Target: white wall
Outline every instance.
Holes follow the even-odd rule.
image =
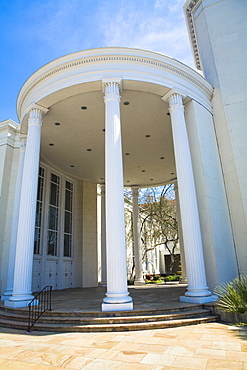
[[[82,281],[83,287],[91,287],[98,286],[98,264],[97,241],[97,185],[89,182],[83,181],[83,193],[82,195],[83,199],[82,224]]]
[[[203,70],[205,77],[214,87],[213,107],[214,113],[214,120],[226,189],[235,241],[237,250],[239,267],[242,274],[247,274],[247,156],[247,145],[246,141],[247,135],[247,75],[246,71],[247,59],[247,0],[241,0],[203,0],[194,15],[195,27]]]
[[[9,249],[11,234],[12,217],[13,211],[15,191],[16,179],[18,167],[19,153],[19,146],[20,144],[18,136],[18,125],[9,120],[0,123],[0,295],[4,292],[7,282],[8,261],[9,255]]]

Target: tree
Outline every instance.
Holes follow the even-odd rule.
[[[173,270],[177,256],[175,254],[179,239],[178,236],[178,227],[176,215],[176,203],[174,195],[174,187],[172,183],[158,188],[149,188],[142,191],[140,199],[141,199],[140,210],[141,238],[144,251],[143,256],[143,260],[145,260],[147,253],[160,245],[164,245],[170,254],[171,260],[169,267],[169,272],[173,274]]]

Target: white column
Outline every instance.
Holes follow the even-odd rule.
[[[28,125],[28,132],[25,157],[24,162],[22,182],[19,215],[15,263],[14,276],[13,293],[9,300],[10,301],[5,301],[5,306],[12,307],[20,307],[27,306],[29,302],[33,299],[31,288],[32,280],[33,252],[34,244],[34,238],[37,192],[39,165],[40,146],[42,119],[43,110],[33,107],[30,111]]]
[[[103,87],[105,94],[104,100],[105,102],[105,174],[106,196],[106,232],[107,254],[107,292],[102,305],[102,311],[132,310],[133,306],[132,299],[129,295],[127,288],[126,248],[125,237],[124,205],[123,186],[122,150],[121,137],[120,112],[120,80],[113,80],[103,81]]]
[[[139,219],[139,215],[138,194],[138,188],[132,188],[132,198],[133,220],[133,226],[134,246],[134,250],[135,272],[135,276],[134,285],[141,285],[145,284],[144,280],[143,279],[142,258],[141,241],[140,234]]]
[[[106,261],[106,225],[105,218],[106,220],[105,211],[105,185],[101,185],[101,285],[103,286],[107,286],[107,280]]]
[[[183,95],[173,91],[162,99],[169,101],[175,157],[179,195],[183,236],[186,264],[188,283],[187,291],[184,296],[180,297],[180,301],[194,303],[203,303],[215,300],[215,298],[208,289],[206,279],[203,251],[199,218],[194,180],[192,164],[186,126],[184,114]]]
[[[18,221],[20,201],[21,189],[23,169],[27,137],[24,135],[20,135],[20,140],[21,142],[19,158],[18,168],[16,184],[15,198],[13,212],[12,225],[9,256],[8,270],[7,281],[7,285],[6,290],[1,298],[3,300],[8,300],[12,294],[13,290],[14,269],[15,263],[16,245],[17,237]]]

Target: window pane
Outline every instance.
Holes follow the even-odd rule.
[[[66,182],[66,189],[73,191],[73,184],[67,181]]]
[[[56,207],[50,206],[49,211],[49,215],[48,228],[52,230],[57,230],[57,223],[58,215],[58,211]]]
[[[51,182],[50,189],[50,204],[53,205],[57,206],[58,204],[58,186],[56,184],[52,183]]]
[[[54,231],[50,231],[49,229],[47,236],[48,234],[48,245],[47,254],[50,255],[54,255],[54,257],[57,253],[57,233]]]
[[[65,210],[70,211],[72,211],[72,192],[67,190],[66,189],[65,196]]]
[[[65,216],[64,231],[66,233],[71,233],[71,225],[72,217],[71,213],[67,212],[65,212]]]
[[[39,177],[38,181],[37,198],[36,211],[35,228],[34,247],[34,254],[40,254],[40,241],[41,231],[42,211],[43,207],[44,179],[44,170],[41,166],[39,169]]]
[[[52,173],[51,176],[51,182],[58,184],[59,184],[59,177],[56,175]]]
[[[73,184],[68,181],[66,181],[65,188],[65,200],[64,221],[64,256],[67,257],[71,257],[72,253],[72,221],[73,213],[72,215],[73,199]]]
[[[69,235],[65,234],[64,237],[64,256],[67,257],[71,257],[71,235]]]

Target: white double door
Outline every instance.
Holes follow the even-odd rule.
[[[52,286],[53,290],[70,288],[74,288],[74,264],[72,259],[68,260],[58,259],[51,259],[47,258],[43,260],[41,259],[34,259],[33,268],[32,291],[37,292],[43,289],[46,285]]]

